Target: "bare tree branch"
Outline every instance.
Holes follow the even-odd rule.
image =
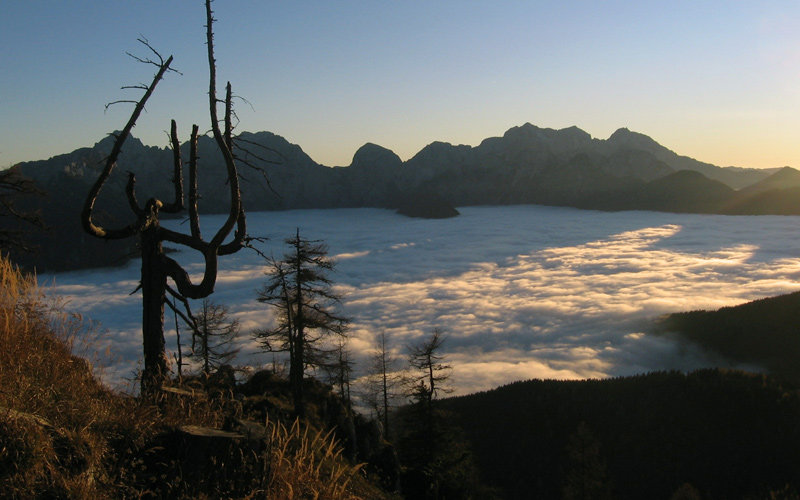
[[[187,300],[204,298],[212,293],[217,277],[219,256],[236,252],[251,240],[246,235],[246,219],[241,200],[237,167],[233,153],[232,90],[228,82],[224,102],[216,98],[216,71],[213,42],[213,19],[210,0],[206,0],[206,36],[209,67],[209,112],[214,139],[224,159],[227,183],[230,194],[230,210],[227,218],[210,241],[203,240],[200,233],[198,202],[198,127],[194,124],[190,141],[188,211],[190,235],[162,227],[159,222],[159,212],[177,213],[184,209],[183,166],[176,122],[172,120],[169,137],[173,152],[171,181],[174,199],[167,204],[156,198],[148,198],[143,209],[135,197],[135,175],[130,174],[126,188],[127,202],[136,219],[125,227],[112,229],[100,226],[93,221],[93,209],[98,195],[115,167],[123,145],[158,83],[171,68],[172,57],[165,59],[142,38],[140,42],[153,52],[157,60],[132,56],[136,61],[157,66],[158,71],[135,107],[125,127],[115,138],[114,144],[101,173],[88,194],[81,215],[83,227],[91,235],[105,239],[117,239],[135,235],[139,237],[142,258],[141,283],[143,306],[144,368],[142,378],[142,393],[159,390],[167,374],[167,368],[163,333],[165,304],[183,317],[187,324],[197,326]],[[176,243],[198,251],[203,255],[205,266],[200,283],[194,283],[189,274],[179,263],[164,253],[162,242]],[[216,106],[221,102],[225,106],[224,132],[220,129]],[[183,302],[186,312],[179,312],[177,301]],[[168,279],[172,280],[177,290],[168,285]],[[224,243],[234,229],[233,239]]]
[[[118,239],[132,236],[140,224],[134,223],[119,229],[107,229],[96,225],[93,221],[93,208],[100,191],[116,165],[122,146],[133,128],[145,105],[172,62],[173,59],[171,55],[159,69],[142,97],[137,103],[126,125],[117,137],[111,152],[106,160],[105,167],[89,192],[81,214],[81,218],[84,230],[95,237],[107,239]]]
[[[170,204],[164,206],[162,210],[167,213],[178,213],[184,209],[183,174],[182,161],[180,147],[180,142],[178,138],[176,121],[173,119],[171,122],[171,129],[170,136],[173,153],[173,172],[172,181],[174,188],[174,201]]]

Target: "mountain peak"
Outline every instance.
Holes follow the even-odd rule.
[[[530,138],[540,136],[542,131],[546,130],[548,129],[542,129],[527,122],[520,126],[515,126],[510,128],[504,133],[503,138]]]
[[[650,137],[644,134],[632,131],[625,127],[617,129],[608,139],[607,142],[618,147],[622,146],[651,151],[659,150],[664,148]]]
[[[110,153],[118,136],[122,132],[118,130],[109,134],[94,145],[92,149],[99,150],[106,154]],[[131,134],[127,138],[124,145],[124,149],[139,149],[145,147],[141,140]]]
[[[536,149],[547,151],[557,154],[564,154],[573,153],[592,141],[591,135],[575,126],[557,130],[550,128],[541,128],[526,122],[524,125],[508,129],[501,139],[502,147],[510,147],[517,150]],[[485,145],[493,144],[497,140],[486,140]]]
[[[787,166],[780,169],[773,174],[753,184],[742,189],[740,192],[750,194],[768,191],[774,189],[783,189],[800,187],[800,171]]]
[[[391,167],[399,167],[403,164],[399,156],[392,151],[386,148],[376,144],[368,142],[359,148],[354,155],[350,168],[364,168],[372,166]]]

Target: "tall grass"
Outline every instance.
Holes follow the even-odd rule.
[[[107,404],[111,394],[94,380],[88,361],[71,355],[71,347],[80,328],[80,319],[74,316],[62,315],[55,303],[47,299],[37,285],[34,276],[23,273],[5,258],[0,258],[0,481],[7,496],[27,497],[32,493],[88,497],[95,493],[105,449],[104,443],[86,430],[93,421],[108,418],[111,406]]]
[[[348,485],[362,467],[348,465],[341,457],[342,450],[332,435],[333,431],[325,433],[321,430],[313,431],[301,425],[298,419],[288,428],[280,422],[267,422],[270,432],[269,445],[267,449],[268,459],[265,463],[269,464],[268,489],[272,494],[271,498],[290,500],[297,499],[356,499],[360,497],[349,494]]]

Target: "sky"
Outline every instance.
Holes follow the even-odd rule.
[[[513,381],[535,378],[576,379],[622,376],[661,370],[688,370],[715,366],[758,369],[721,360],[675,338],[650,334],[653,319],[663,314],[700,309],[713,309],[800,290],[800,241],[794,236],[799,218],[784,216],[721,216],[630,211],[614,213],[541,206],[463,207],[459,217],[441,220],[412,219],[381,209],[299,210],[248,214],[248,232],[270,238],[260,249],[268,255],[279,256],[287,250],[282,241],[300,227],[302,236],[325,241],[337,265],[329,276],[342,300],[341,314],[351,318],[348,350],[355,365],[354,378],[363,375],[382,331],[399,368],[407,355],[407,347],[439,328],[448,336],[443,351],[453,368],[452,387],[459,394],[489,389]],[[39,276],[39,282],[61,300],[65,308],[100,323],[92,340],[102,353],[97,366],[106,366],[104,380],[113,386],[130,378],[141,356],[141,295],[136,293],[140,264],[137,259],[122,268],[98,269]],[[243,250],[220,260],[220,273],[211,300],[226,305],[242,326],[237,363],[257,367],[271,364],[272,356],[261,352],[249,333],[274,321],[274,310],[256,301],[256,290],[265,285],[265,262],[252,251]],[[184,249],[173,254],[196,280],[203,274],[202,256]],[[166,343],[171,359],[176,345],[172,315],[166,314]],[[207,233],[225,218],[222,214],[204,218]],[[181,221],[164,221],[182,231]]]
[[[215,40],[220,86],[230,79],[235,92],[240,131],[271,131],[302,147],[315,161],[329,166],[348,165],[358,147],[370,141],[393,150],[405,161],[433,140],[472,145],[526,122],[555,129],[576,126],[603,140],[621,126],[646,134],[677,153],[722,166],[763,167],[800,166],[800,2],[793,0],[679,0],[667,2],[599,1],[338,1],[259,2],[250,0],[216,0]],[[126,52],[149,57],[148,49],[136,41],[141,36],[165,56],[174,55],[174,65],[182,74],[171,74],[162,82],[133,133],[148,145],[166,146],[170,118],[176,119],[185,139],[193,122],[208,130],[204,10],[201,2],[150,0],[9,0],[2,3],[0,25],[0,168],[90,146],[125,123],[131,108],[123,103],[104,110],[106,102],[140,97],[135,91],[120,88],[151,81],[153,67],[136,63]]]

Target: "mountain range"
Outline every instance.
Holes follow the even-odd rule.
[[[607,210],[638,210],[738,214],[800,214],[800,171],[787,167],[780,169],[759,169],[716,166],[679,155],[645,135],[622,128],[603,141],[576,127],[555,130],[526,123],[472,146],[433,142],[405,162],[390,150],[369,142],[357,150],[349,167],[329,167],[316,163],[298,146],[271,132],[241,133],[237,144],[244,206],[247,211],[311,208],[380,207],[431,217],[456,215],[453,207],[471,205],[538,204]],[[41,210],[52,231],[47,235],[33,235],[41,250],[35,257],[18,256],[18,261],[51,270],[113,264],[133,249],[130,243],[95,242],[79,228],[78,214],[83,201],[114,141],[110,135],[91,146],[45,160],[21,163],[12,167],[33,180],[48,196],[23,201],[24,208]],[[108,221],[128,223],[124,187],[128,170],[137,174],[137,197],[169,199],[172,153],[168,148],[146,146],[133,136],[126,141],[118,166],[97,205]],[[221,157],[210,137],[199,138],[201,213],[227,212],[227,191]],[[188,144],[183,144],[184,158],[188,157]],[[85,256],[94,254],[89,263]]]

